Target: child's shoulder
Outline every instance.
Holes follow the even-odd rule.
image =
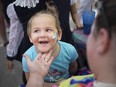
[[[70,53],[70,54],[74,53],[78,53],[76,51],[76,49],[72,44],[60,41],[59,42],[61,50],[67,52],[65,53]]]
[[[65,46],[70,47],[75,47],[71,44],[66,42],[60,41],[57,42],[62,46],[64,46],[67,47]]]
[[[32,46],[28,49],[27,50],[25,53],[33,53],[31,52],[35,51],[35,46],[34,45]]]
[[[23,54],[27,54],[33,61],[34,59],[37,55],[37,53],[35,49],[35,46],[32,46]],[[24,57],[24,59],[25,59],[25,58]]]
[[[76,49],[72,44],[60,41],[59,43],[62,50],[64,50],[70,53],[72,52],[76,52]]]

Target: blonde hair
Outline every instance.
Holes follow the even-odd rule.
[[[29,37],[30,35],[32,22],[35,17],[37,17],[42,14],[47,14],[53,16],[55,20],[56,27],[58,31],[58,34],[61,30],[60,23],[59,21],[58,12],[56,7],[52,1],[48,2],[46,2],[47,8],[46,10],[43,10],[39,12],[32,16],[27,25],[27,33]]]

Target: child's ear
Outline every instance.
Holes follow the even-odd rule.
[[[61,40],[62,36],[62,31],[59,31],[58,34],[58,40]]]
[[[98,34],[97,41],[97,51],[100,53],[105,53],[108,49],[109,46],[109,42],[110,38],[109,40],[109,35],[107,31],[105,31],[107,30],[103,28],[101,29],[100,30]]]
[[[32,40],[30,36],[29,35],[29,39],[32,44]]]

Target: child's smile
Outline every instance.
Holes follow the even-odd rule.
[[[47,47],[45,46],[49,45],[49,41],[42,40],[44,41],[39,41],[39,45],[42,47]]]

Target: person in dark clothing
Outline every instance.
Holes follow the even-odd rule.
[[[6,20],[9,25],[9,19],[6,12],[7,6],[11,3],[15,1],[16,0],[1,0],[1,1],[3,8],[3,12]]]
[[[70,13],[71,13],[72,18],[77,28],[82,28],[83,27],[80,22],[80,19],[77,13],[76,5],[76,1],[75,0],[50,0],[52,1],[53,1],[57,8],[59,12],[59,18],[62,30],[63,33],[61,41],[62,41],[66,42],[71,43],[72,37],[72,33],[70,27],[69,20],[70,22],[69,17]],[[49,1],[51,1],[49,0],[47,0]]]
[[[8,62],[8,67],[11,71],[14,65],[13,65],[13,60],[15,59],[15,60],[18,60],[19,62],[22,62],[22,55],[23,55],[23,53],[31,46],[33,45],[30,43],[28,36],[27,36],[27,24],[29,19],[31,18],[32,15],[34,15],[36,12],[41,11],[41,10],[46,9],[45,0],[38,0],[38,1],[33,1],[33,2],[31,2],[29,0],[23,0],[23,1],[22,0],[17,0],[9,5],[7,9],[7,13],[9,15],[10,18],[10,29],[11,30],[10,33],[12,33],[12,35],[10,34],[9,39],[10,40],[8,46],[7,46],[7,59],[8,61],[7,62]],[[20,35],[16,35],[16,37],[13,36],[13,32],[12,32],[13,31],[13,28],[14,30],[19,30],[17,28],[20,28],[20,30],[23,30],[24,34],[23,38],[21,38],[19,37]],[[26,84],[25,76],[23,72],[23,82],[24,82],[24,84]],[[16,46],[16,45],[14,46],[12,45],[12,41],[14,41],[15,42],[15,44],[18,43],[19,45]],[[15,34],[17,33],[17,34],[20,34],[21,33],[15,32]],[[18,41],[16,40],[19,37],[19,40]],[[17,42],[19,41],[20,43]],[[16,27],[14,28],[14,26]],[[21,42],[19,40],[21,40]],[[25,3],[27,3],[25,4]],[[9,11],[9,10],[11,10]],[[13,12],[11,13],[11,12]],[[21,25],[19,26],[19,25]],[[21,27],[21,26],[23,26]],[[22,28],[24,28],[22,29]],[[12,37],[10,38],[10,37]],[[13,38],[13,37],[15,37]],[[19,46],[17,47],[17,46]],[[26,5],[26,6],[25,5]],[[19,24],[18,24],[19,23]],[[21,31],[22,32],[22,31]],[[22,36],[21,37],[22,37]],[[11,44],[11,45],[10,45]]]

